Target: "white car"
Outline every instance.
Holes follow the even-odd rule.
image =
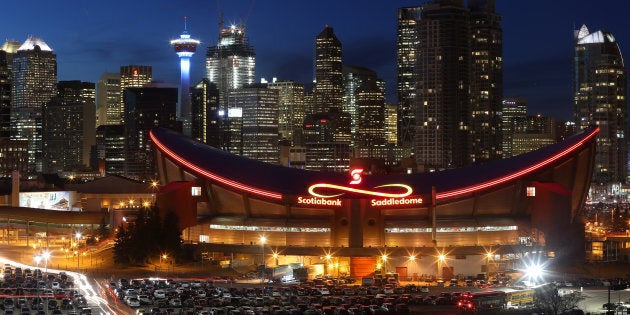
[[[143,304],[147,305],[152,303],[152,301],[148,295],[140,295],[139,294],[138,299],[142,305]]]
[[[166,298],[166,292],[163,290],[155,290],[153,293],[154,297],[157,299],[162,299]]]
[[[132,297],[127,300],[127,304],[131,307],[140,307],[140,300],[138,298]]]

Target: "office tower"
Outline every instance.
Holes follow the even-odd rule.
[[[8,40],[4,42],[2,46],[0,46],[0,50],[6,52],[6,56],[8,68],[11,70],[13,65],[12,63],[13,57],[21,45],[18,41],[12,40]]]
[[[197,140],[218,148],[221,148],[221,131],[220,126],[222,117],[219,116],[219,107],[218,103],[219,97],[219,93],[216,84],[210,82],[207,78],[203,78],[200,82],[195,85],[191,90],[191,106],[192,114],[191,137]]]
[[[525,120],[527,109],[526,99],[522,98],[504,98],[502,111],[503,143],[503,154],[504,158],[509,158],[513,156],[513,150],[512,146],[514,133],[516,132],[517,124]]]
[[[343,80],[343,111],[349,113],[352,118],[351,132],[353,136],[352,145],[356,144],[358,140],[358,133],[357,131],[359,119],[357,100],[357,91],[362,85],[367,80],[375,81],[384,98],[385,92],[385,83],[382,79],[378,78],[375,71],[362,67],[344,65],[342,68]]]
[[[29,175],[31,176],[42,171],[42,107],[56,95],[57,73],[57,66],[56,57],[51,48],[39,37],[29,37],[19,48],[13,57],[12,74],[13,78],[12,85],[11,138],[17,140],[29,140]]]
[[[20,45],[18,41],[6,40],[0,48],[0,138],[10,138],[10,123],[11,101],[12,73],[12,63],[13,57]]]
[[[513,156],[533,151],[555,143],[556,136],[555,134],[556,126],[554,118],[538,115],[515,119],[515,127],[512,139],[512,146]]]
[[[417,21],[421,20],[422,7],[404,7],[398,9],[397,14],[397,85],[398,107],[398,129],[397,133],[399,146],[411,148],[413,146],[415,130],[415,108],[417,76],[416,68],[417,58],[416,50],[419,42],[417,27]]]
[[[349,165],[351,153],[350,143],[351,139],[351,130],[350,126],[351,119],[350,115],[335,108],[331,108],[328,112],[311,114],[306,116],[304,121],[303,138],[306,155],[305,169],[321,171],[344,172],[349,169]]]
[[[595,162],[593,180],[599,183],[625,182],[627,174],[627,158],[628,152],[626,135],[627,123],[627,111],[626,107],[627,91],[627,71],[624,65],[620,49],[614,37],[610,32],[603,30],[591,33],[584,24],[580,29],[575,31],[574,60],[574,120],[580,131],[591,125],[598,125],[600,129],[597,139]]]
[[[457,168],[470,164],[470,135],[469,131],[470,113],[469,91],[470,87],[470,57],[468,11],[463,5],[463,1],[437,0],[423,6],[421,17],[417,22],[418,42],[416,54],[423,57],[416,63],[417,86],[416,105],[414,156],[421,171],[427,171]]]
[[[293,137],[300,134],[306,113],[305,102],[305,87],[303,83],[292,81],[280,81],[274,80],[270,83],[267,83],[268,88],[274,90],[278,90],[278,100],[279,104],[278,115],[278,129],[281,141],[283,139],[288,140],[291,145],[296,143],[298,141]]]
[[[65,171],[82,169],[90,164],[90,151],[95,142],[95,84],[90,82],[72,81],[60,81],[57,85],[57,96],[45,104],[43,111],[43,133],[42,137],[43,145],[43,173],[61,173]]]
[[[245,26],[240,26],[232,25],[228,28],[221,28],[217,45],[209,47],[206,56],[206,65],[207,77],[211,82],[216,84],[219,90],[219,95],[220,107],[226,109],[230,108],[227,99],[230,91],[237,89],[245,85],[254,83],[255,67],[255,56],[254,47],[249,44],[245,32]]]
[[[7,179],[12,177],[12,173],[16,171],[21,175],[28,175],[28,167],[29,165],[28,160],[29,156],[28,151],[28,140],[14,140],[7,138],[0,137],[0,179]]]
[[[139,180],[156,179],[156,173],[153,156],[153,148],[150,142],[149,131],[155,127],[164,127],[177,131],[181,131],[181,126],[176,117],[176,109],[178,98],[178,89],[166,84],[151,83],[139,88],[126,88],[123,93],[124,99],[125,115],[124,122],[125,153],[124,172],[125,176]]]
[[[336,108],[341,109],[343,102],[343,85],[342,62],[342,45],[335,35],[332,27],[326,25],[324,29],[316,36],[315,49],[315,78],[313,90],[314,100],[314,112],[326,112],[331,108]]]
[[[471,67],[470,94],[470,102],[471,118],[470,122],[471,150],[471,159],[473,163],[482,163],[502,158],[502,129],[501,112],[503,97],[502,35],[501,16],[495,13],[495,0],[468,0],[468,4],[470,20],[470,63]]]
[[[386,143],[396,145],[398,140],[397,134],[398,130],[398,107],[396,104],[392,104],[386,103],[385,106],[385,123]]]
[[[0,139],[4,138],[8,139],[10,135],[10,123],[11,101],[11,73],[10,69],[8,65],[7,54],[4,50],[0,50]]]
[[[278,95],[278,91],[274,89],[270,89],[264,84],[252,84],[232,91],[229,96],[229,103],[236,108],[240,108],[242,112],[241,141],[240,140],[242,156],[264,162],[274,164],[279,164],[278,109],[279,105]],[[238,136],[235,135],[231,138],[233,139]]]
[[[124,100],[124,90],[128,88],[135,87],[142,87],[146,84],[152,82],[153,79],[152,74],[152,66],[134,65],[130,65],[126,66],[120,66],[120,95],[121,113],[122,125],[125,121],[126,112]]]
[[[377,84],[376,79],[365,79],[356,90],[357,130],[356,145],[366,147],[385,144],[385,102],[383,90]]]
[[[186,23],[185,24],[184,31],[178,39],[172,40],[170,42],[179,58],[180,58],[180,94],[177,111],[177,116],[180,121],[182,121],[183,131],[184,134],[190,136],[191,134],[191,111],[190,88],[190,59],[196,51],[197,47],[200,43],[200,41],[192,38],[188,33]]]
[[[99,79],[97,83],[97,117],[96,124],[97,126],[104,125],[113,125],[122,124],[122,118],[123,112],[121,100],[121,84],[120,73],[104,73]]]
[[[120,124],[118,125],[102,125],[97,127],[96,132],[96,150],[98,169],[103,175],[113,175],[124,176],[125,148],[125,143],[124,126]]]

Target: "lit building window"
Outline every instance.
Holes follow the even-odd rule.
[[[536,195],[536,192],[535,187],[527,187],[526,190],[526,194],[528,197],[532,197]]]

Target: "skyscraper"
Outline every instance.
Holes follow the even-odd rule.
[[[96,124],[97,126],[104,125],[113,125],[122,124],[122,117],[123,113],[121,99],[121,84],[120,73],[104,73],[99,79],[97,83],[97,119]]]
[[[343,102],[343,85],[342,62],[342,47],[341,43],[335,35],[332,27],[326,25],[324,29],[316,36],[315,49],[315,81],[313,89],[315,112],[326,112],[331,108],[341,109]]]
[[[385,104],[384,93],[378,85],[376,79],[365,79],[356,90],[357,119],[356,140],[355,144],[359,146],[364,147],[379,145],[384,145],[386,141],[385,136]]]
[[[417,46],[419,42],[417,26],[417,21],[421,20],[422,7],[404,7],[398,9],[397,16],[397,86],[398,108],[398,129],[397,133],[399,146],[411,148],[413,146],[415,130],[415,110],[417,74],[416,70],[417,56]]]
[[[120,124],[118,125],[102,125],[97,127],[96,132],[96,150],[98,169],[101,173],[108,175],[115,175],[124,176],[125,150],[125,141],[124,126]]]
[[[12,63],[13,57],[20,45],[20,43],[16,41],[8,40],[0,47],[0,138],[10,138],[10,123],[11,101],[12,75]]]
[[[216,84],[209,82],[208,78],[204,78],[191,89],[191,106],[192,114],[191,137],[197,140],[208,144],[219,148],[221,143],[220,130],[221,117],[219,117],[219,113],[218,100],[219,96]]]
[[[152,74],[152,67],[143,65],[130,65],[126,66],[120,66],[120,88],[121,120],[124,125],[126,113],[124,98],[124,90],[128,88],[137,87],[141,87],[148,83],[152,82],[153,79]]]
[[[229,103],[234,105],[234,108],[242,108],[242,125],[241,130],[242,156],[268,163],[275,164],[279,164],[278,112],[279,103],[278,96],[278,90],[270,89],[264,84],[251,84],[230,92],[229,99]]]
[[[470,63],[471,67],[470,94],[470,102],[471,118],[470,122],[471,144],[471,159],[473,163],[482,163],[502,158],[502,129],[501,112],[503,97],[503,76],[501,16],[495,12],[495,0],[467,0],[468,4],[470,20]]]
[[[183,131],[184,134],[190,136],[191,134],[191,111],[190,88],[190,59],[196,51],[200,41],[192,38],[187,31],[187,26],[185,22],[184,31],[178,39],[172,40],[170,42],[179,58],[180,58],[180,94],[177,111],[178,120],[182,121]]]
[[[301,131],[306,113],[305,104],[305,87],[303,83],[292,81],[279,81],[273,80],[273,82],[267,83],[268,89],[278,90],[278,100],[279,104],[278,113],[278,129],[281,141],[283,139],[288,140],[291,144],[295,144],[298,141],[293,137],[302,132]]]
[[[12,139],[28,141],[29,161],[29,174],[33,175],[42,171],[42,109],[45,103],[49,101],[56,95],[57,73],[57,67],[56,56],[48,45],[40,38],[31,36],[20,46],[13,58],[12,74],[13,78],[12,89],[11,134]]]
[[[7,54],[4,50],[0,50],[0,139],[8,139],[10,135],[10,123],[11,101],[11,74],[10,69],[8,65]]]
[[[423,5],[420,21],[416,21],[418,41],[416,54],[423,57],[417,60],[415,70],[417,77],[416,87],[417,91],[415,102],[415,129],[414,156],[419,167],[424,171],[438,170],[461,167],[470,164],[470,104],[469,100],[470,76],[469,17],[463,0],[437,0]]]
[[[249,45],[244,26],[231,25],[229,28],[222,28],[220,31],[218,45],[209,47],[206,56],[206,65],[207,77],[211,82],[216,84],[219,90],[219,95],[220,107],[226,109],[231,107],[227,102],[229,92],[254,82],[255,68],[255,54],[253,46]]]
[[[375,71],[362,67],[344,65],[342,68],[343,78],[343,111],[349,113],[352,118],[351,126],[352,140],[352,144],[355,145],[359,139],[358,129],[359,119],[359,113],[357,99],[357,91],[368,80],[376,82],[376,86],[380,91],[384,101],[385,89],[385,82],[377,76]]]
[[[95,142],[95,84],[90,82],[72,81],[60,81],[57,85],[58,95],[45,105],[43,111],[43,173],[60,173],[67,170],[77,170],[84,166],[90,165],[90,151]]]
[[[527,108],[526,100],[522,98],[505,98],[503,101],[502,117],[503,135],[503,154],[504,158],[508,158],[514,156],[513,151],[513,137],[517,130],[518,123],[524,121],[526,116]]]
[[[575,31],[574,58],[574,121],[580,131],[591,125],[597,125],[601,128],[597,136],[595,163],[593,175],[593,180],[599,183],[617,183],[626,181],[627,171],[628,140],[625,136],[627,128],[627,89],[627,73],[619,47],[614,37],[610,32],[603,30],[591,33],[584,24],[580,29]]]
[[[178,88],[163,84],[152,83],[140,88],[128,88],[124,90],[125,110],[125,123],[124,128],[125,150],[124,172],[125,176],[140,180],[156,178],[156,173],[153,155],[153,147],[150,142],[149,131],[155,127],[163,127],[178,131],[182,129],[176,118],[176,109],[178,97]]]

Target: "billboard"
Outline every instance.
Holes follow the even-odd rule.
[[[19,206],[22,207],[34,208],[52,210],[67,211],[71,210],[76,198],[76,192],[64,191],[49,191],[45,192],[19,192]]]

